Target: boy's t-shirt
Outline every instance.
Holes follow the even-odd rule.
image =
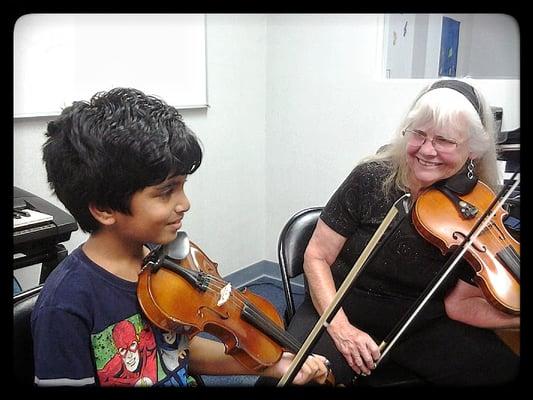
[[[189,345],[187,336],[162,331],[147,321],[139,307],[136,292],[137,283],[121,279],[96,264],[85,255],[79,246],[49,275],[35,306],[31,319],[34,349],[35,383],[42,386],[51,385],[149,386],[153,385],[172,386],[191,386],[196,384],[194,378],[188,375]]]

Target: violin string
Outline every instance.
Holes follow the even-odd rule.
[[[503,259],[507,260],[507,267],[512,271],[519,272],[520,266],[520,257],[513,248],[505,244],[505,239],[501,237],[503,236],[502,228],[499,227],[494,218],[485,217],[485,226],[478,236],[479,237],[483,236],[483,246],[487,249],[496,249],[494,256],[500,255],[506,257]],[[495,257],[495,261],[501,262],[503,261],[501,257]],[[487,233],[484,236],[483,233]]]
[[[207,288],[215,293],[219,293],[222,289],[228,285],[228,282],[217,276],[202,271],[205,275],[205,276],[209,278],[209,282],[215,283],[215,289],[212,288],[210,283]],[[242,307],[246,304],[244,295],[238,291],[233,289],[231,290],[235,295],[236,299],[237,297],[238,302],[232,299],[232,300],[237,307]],[[260,311],[253,310],[258,313]],[[270,319],[267,320],[271,321]]]
[[[498,227],[495,228],[492,226],[495,222],[491,221],[484,231],[489,233],[483,236],[483,246],[488,252],[493,251],[493,258],[494,262],[503,264],[503,268],[497,269],[500,271],[505,271],[513,276],[513,279],[519,279],[520,273],[520,259],[519,255],[512,246],[506,245],[505,241],[502,243],[501,233]]]
[[[519,269],[520,265],[520,256],[511,245],[506,245],[502,246],[502,242],[506,242],[501,236],[508,232],[503,225],[503,220],[501,221],[502,227],[499,226],[495,218],[497,210],[503,207],[503,204],[512,193],[519,183],[520,179],[519,171],[516,171],[508,182],[504,186],[491,204],[487,206],[487,209],[484,214],[485,216],[482,222],[483,227],[477,236],[481,236],[484,232],[488,232],[488,238],[484,235],[485,239],[492,240],[492,249],[500,249],[495,255],[499,254],[504,255],[506,259],[515,265],[508,267]]]
[[[246,299],[242,293],[237,290],[232,288],[231,293],[229,297],[228,302],[238,308],[242,308],[246,305],[253,318],[259,321],[261,321],[263,326],[267,326],[271,331],[275,331],[278,335],[283,337],[294,349],[301,347],[294,337],[274,323],[271,319],[251,303],[246,301]],[[207,288],[211,293],[218,295],[223,288],[229,283],[216,276],[205,273],[209,281]]]
[[[512,252],[510,251],[505,242],[505,238],[500,237],[502,236],[501,230],[496,224],[494,221],[491,221],[485,229],[485,231],[489,234],[485,236],[491,243],[493,248],[501,248],[500,252],[505,252],[509,254],[509,256],[513,256]]]
[[[296,353],[301,346],[292,335],[275,324],[271,319],[261,312],[251,303],[243,301],[243,295],[238,291],[232,289],[231,292],[234,295],[229,297],[229,304],[235,306],[242,311],[246,305],[247,315],[255,321],[259,322],[254,326],[261,331],[271,339],[275,341],[286,349]],[[209,282],[205,290],[217,296],[221,292],[212,288],[212,286]],[[218,283],[221,282],[228,284],[215,276],[203,273]],[[214,286],[222,290],[223,286]],[[171,271],[179,276],[182,276],[175,271]],[[200,271],[191,271],[196,272],[198,276]]]
[[[505,184],[502,190],[502,194],[506,191],[505,196],[504,194],[505,199],[504,202],[500,201],[500,205],[495,206],[503,209],[503,205],[511,195],[520,182],[520,174],[517,170],[512,176],[508,183]],[[503,248],[502,253],[506,255],[515,265],[513,267],[517,269],[519,273],[520,267],[520,255],[512,246],[508,245]],[[505,233],[508,233],[503,223],[503,218],[501,221],[502,228]]]
[[[204,288],[208,291],[217,297],[220,293],[220,292],[228,283],[220,280],[214,276],[209,274],[206,274],[208,278],[213,278],[213,282],[216,282],[215,284],[210,283]],[[234,292],[236,294],[234,296],[230,296],[228,300],[231,304],[238,308],[241,308],[245,306],[245,302],[238,294],[238,292],[235,292],[233,288],[230,292]],[[216,283],[225,283],[222,286],[218,286]]]
[[[229,283],[216,276],[205,272],[201,270],[196,270],[180,266],[182,268],[188,270],[196,274],[196,280],[202,274],[209,279],[209,283],[206,290],[209,290],[216,294],[221,293],[219,292]],[[244,306],[244,303],[241,299],[241,303],[235,303],[239,306]],[[211,282],[215,283],[215,289],[212,288]],[[179,275],[179,273],[175,271],[172,272]]]
[[[293,336],[286,331],[282,329],[252,303],[246,301],[243,294],[237,290],[232,289],[232,296],[229,297],[228,304],[236,306],[239,310],[246,306],[250,316],[254,320],[258,322],[261,326],[265,326],[270,332],[263,332],[271,337],[274,336],[280,337],[287,343],[281,344],[283,345],[287,344],[295,350],[300,348],[300,345]],[[217,295],[220,292],[215,290],[223,288],[215,285],[215,289],[209,284],[206,289]],[[214,277],[216,281],[219,278]]]
[[[495,221],[490,221],[488,226],[485,228],[488,233],[487,237],[493,246],[491,247],[497,249],[501,247],[501,249],[499,252],[503,253],[519,266],[520,258],[514,249],[505,243],[505,239],[501,237],[502,234],[501,229],[496,223]],[[502,248],[502,244],[504,245]]]
[[[493,255],[506,255],[507,263],[512,265],[507,265],[510,269],[519,272],[520,268],[520,256],[511,245],[502,246],[502,241],[506,242],[502,237],[507,230],[503,227],[499,227],[495,218],[497,210],[503,205],[503,203],[517,184],[516,179],[513,184],[506,194],[503,194],[507,187],[502,190],[504,200],[500,199],[499,204],[494,202],[488,206],[487,213],[481,223],[480,230],[476,237],[482,236],[483,232],[487,232],[487,235],[483,235],[485,239],[489,241],[493,246],[489,248],[497,249],[501,249]],[[513,178],[516,176],[516,172]]]
[[[272,323],[276,328],[277,326],[272,321],[269,317],[265,316],[265,314],[254,305],[252,303],[248,302],[243,293],[236,289],[231,289],[232,292],[236,300],[231,299],[233,303],[240,307],[247,305],[253,313],[257,315],[258,318],[264,319]],[[219,283],[224,285],[220,286],[214,285],[216,289],[212,289],[209,284],[209,288],[216,292],[216,290],[220,290],[229,283],[223,280],[222,280],[215,276],[209,276],[211,279],[212,277],[214,282]]]
[[[262,312],[252,303],[248,303],[248,306],[253,318],[258,321],[260,321],[267,325],[269,330],[274,334],[277,334],[277,336],[283,338],[283,339],[293,351],[297,351],[301,346],[295,338],[288,332],[277,325],[267,316]],[[285,342],[280,344],[285,345]]]
[[[498,250],[495,255],[501,254],[506,256],[506,259],[513,263],[516,268],[519,268],[520,260],[519,254],[509,245],[505,245],[505,239],[501,236],[505,234],[501,231],[507,232],[506,228],[500,228],[494,217],[490,218],[485,215],[485,226],[478,236],[483,236],[485,241],[488,241],[489,247],[484,243],[484,247]],[[483,235],[483,231],[487,233],[487,235]],[[493,210],[498,209],[495,206]]]

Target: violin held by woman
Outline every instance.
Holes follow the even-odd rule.
[[[328,307],[367,243],[395,201],[408,193],[416,207],[411,218],[404,218],[397,230],[365,267],[323,335],[312,350],[327,357],[331,361],[337,382],[349,385],[355,376],[365,375],[369,384],[379,384],[383,365],[388,364],[388,377],[396,371],[399,382],[408,374],[422,383],[446,385],[476,385],[506,383],[518,377],[519,356],[503,343],[492,329],[519,328],[519,244],[510,237],[502,223],[503,213],[498,211],[475,241],[470,252],[433,295],[381,364],[376,368],[381,352],[378,346],[426,289],[448,260],[450,250],[464,239],[499,189],[500,182],[496,161],[494,117],[486,100],[471,80],[441,79],[427,86],[415,98],[397,129],[389,145],[377,154],[362,161],[356,166],[326,204],[305,252],[304,268],[310,292],[287,328],[298,340],[305,339],[314,324]],[[473,182],[467,188],[453,187],[459,209],[435,184],[457,177],[462,183]],[[458,215],[463,202],[473,206],[466,213],[474,213],[473,218]]]
[[[497,198],[487,185],[478,180],[470,192],[459,195],[449,188],[447,182],[424,191],[417,200],[412,216],[417,231],[428,241],[439,248],[443,254],[448,254],[453,249],[466,245],[466,240],[478,227],[479,232],[468,247],[464,256],[475,272],[474,280],[483,293],[486,300],[503,312],[513,315],[520,315],[520,245],[509,233],[504,224],[504,219],[507,213],[502,207],[494,207],[491,218],[487,215]],[[480,220],[485,216],[487,221]]]

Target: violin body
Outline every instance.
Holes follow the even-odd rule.
[[[489,302],[502,311],[515,315],[520,315],[520,244],[508,233],[502,221],[508,212],[500,208],[488,224],[473,242],[464,256],[476,273],[475,280]],[[473,218],[464,218],[447,196],[435,188],[431,188],[422,193],[417,200],[413,210],[413,222],[418,232],[427,240],[439,248],[443,254],[447,254],[462,244],[483,214],[489,207],[495,196],[488,186],[479,181],[469,194],[459,196],[461,200],[465,201],[477,208],[479,213]]]
[[[139,275],[137,293],[140,305],[144,313],[155,325],[164,330],[171,331],[182,326],[188,327],[187,335],[191,338],[200,332],[204,331],[218,338],[224,343],[226,353],[232,356],[249,369],[258,370],[274,364],[280,359],[284,349],[278,343],[247,320],[246,316],[251,309],[261,311],[261,320],[268,318],[267,325],[272,324],[283,330],[284,324],[275,307],[265,299],[247,290],[238,291],[222,280],[217,272],[217,264],[210,260],[192,241],[190,251],[185,259],[175,261],[181,266],[198,273],[200,284],[196,287],[177,273],[165,268],[161,268],[154,272],[149,268],[144,267]]]

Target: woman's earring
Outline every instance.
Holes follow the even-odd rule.
[[[474,172],[475,166],[472,159],[470,159],[467,167],[468,173],[467,171],[467,176],[469,180],[472,180],[474,177]]]

